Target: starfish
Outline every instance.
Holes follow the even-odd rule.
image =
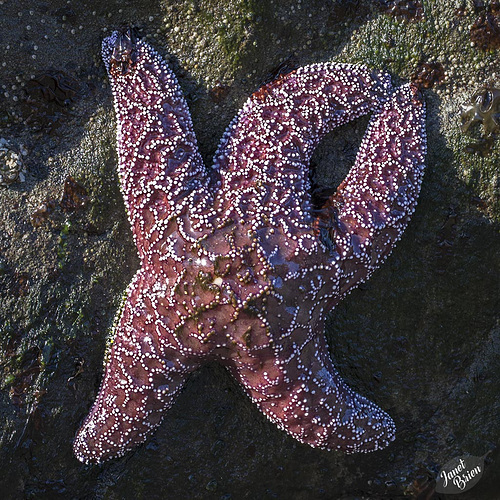
[[[256,405],[272,421],[296,439],[311,446],[348,452],[368,452],[386,447],[395,437],[395,423],[383,410],[347,386],[334,367],[323,332],[325,315],[354,287],[366,280],[391,252],[414,211],[421,184],[426,149],[425,110],[416,88],[410,84],[393,89],[388,75],[356,65],[324,63],[302,67],[266,85],[252,95],[225,131],[211,168],[205,168],[199,153],[188,108],[175,76],[155,50],[127,29],[104,39],[102,53],[112,86],[117,123],[119,178],[141,264],[132,281],[114,327],[114,338],[100,391],[73,444],[76,457],[85,463],[98,463],[121,455],[145,440],[156,429],[190,374],[208,359],[219,360],[236,378]],[[374,112],[354,164],[346,178],[319,211],[312,208],[309,160],[319,140],[331,130],[369,112]]]

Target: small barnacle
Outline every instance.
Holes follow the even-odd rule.
[[[456,7],[455,12],[455,16],[459,18],[465,17],[467,14],[467,6],[465,1],[464,0],[461,4]]]
[[[26,170],[21,157],[25,153],[22,147],[20,148],[20,152],[16,152],[5,138],[0,138],[0,186],[7,186],[16,182],[24,182]]]

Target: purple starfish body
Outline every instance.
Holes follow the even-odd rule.
[[[247,393],[269,419],[300,441],[313,446],[349,452],[366,452],[384,448],[395,437],[395,424],[386,413],[345,385],[334,367],[323,335],[324,317],[354,286],[367,279],[387,256],[403,232],[416,205],[424,167],[425,145],[425,109],[411,85],[392,90],[389,77],[358,66],[339,64],[315,64],[290,73],[253,94],[226,130],[210,170],[204,168],[197,146],[188,109],[173,73],[150,46],[126,33],[115,33],[103,41],[103,57],[111,80],[116,111],[120,182],[142,265],[128,288],[100,392],[73,445],[78,460],[97,463],[121,455],[146,439],[156,427],[182,387],[187,375],[208,359],[219,359],[240,382]],[[353,169],[318,214],[312,209],[308,164],[315,146],[329,130],[374,110]]]

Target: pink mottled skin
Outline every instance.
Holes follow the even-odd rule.
[[[126,31],[104,39],[103,56],[111,81],[116,112],[120,183],[142,265],[127,290],[127,297],[118,320],[102,386],[96,400],[75,439],[74,450],[79,461],[97,463],[121,455],[145,440],[157,427],[190,373],[208,359],[218,359],[236,378],[264,414],[293,437],[312,446],[354,453],[385,448],[395,437],[395,424],[384,411],[345,385],[333,365],[323,333],[325,314],[381,264],[402,234],[415,208],[423,174],[426,145],[424,106],[413,87],[407,84],[393,91],[388,76],[359,66],[325,63],[303,67],[254,93],[226,130],[210,170],[202,164],[188,109],[173,72],[152,48]],[[370,111],[374,113],[352,170],[317,216],[312,211],[308,163],[317,144],[328,131]]]

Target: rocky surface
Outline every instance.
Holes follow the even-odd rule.
[[[22,165],[22,176],[0,189],[0,438],[1,490],[6,498],[190,498],[238,499],[243,498],[432,498],[435,478],[442,465],[459,455],[487,456],[485,474],[476,487],[456,499],[495,499],[500,474],[499,439],[500,328],[499,323],[500,211],[499,178],[500,140],[476,123],[465,136],[461,129],[461,110],[484,85],[500,88],[500,66],[494,28],[483,28],[479,46],[472,26],[497,19],[496,2],[347,0],[219,1],[66,2],[0,2],[1,30],[0,135]],[[202,153],[208,164],[223,131],[248,95],[283,69],[326,60],[364,64],[389,71],[396,83],[410,79],[421,65],[439,63],[446,73],[424,90],[428,106],[428,166],[417,211],[396,250],[365,286],[351,294],[330,316],[327,333],[335,363],[348,384],[389,412],[398,426],[397,440],[384,451],[362,456],[315,450],[300,444],[267,422],[220,365],[209,364],[193,375],[156,435],[137,451],[99,467],[84,467],[72,455],[71,446],[76,430],[92,404],[101,380],[106,342],[123,293],[138,264],[117,181],[114,120],[109,87],[100,57],[101,39],[123,23],[131,23],[171,62],[187,97]],[[313,157],[316,184],[335,188],[352,163],[367,121],[362,119],[327,136]]]

